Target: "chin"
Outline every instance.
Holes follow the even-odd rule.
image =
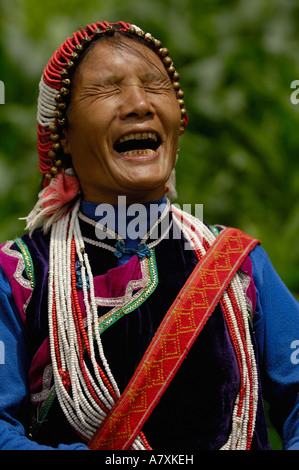
[[[127,194],[132,199],[136,198],[137,199],[144,199],[144,202],[152,200],[157,200],[163,197],[165,193],[165,186],[166,182],[162,181],[163,182],[153,182],[153,180],[139,180],[137,183],[135,180],[134,184],[127,185],[124,194]]]

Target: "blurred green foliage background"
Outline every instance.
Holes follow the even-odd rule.
[[[5,104],[0,105],[0,130],[1,134],[0,157],[0,237],[2,241],[20,234],[24,231],[24,221],[17,220],[27,215],[35,203],[41,182],[37,167],[36,136],[36,106],[40,76],[48,60],[57,47],[77,29],[90,22],[123,20],[138,25],[161,40],[169,49],[179,72],[190,121],[186,133],[181,139],[177,173],[178,204],[203,204],[206,222],[236,226],[261,240],[279,274],[295,296],[299,299],[299,157],[299,104],[291,103],[291,83],[299,78],[299,4],[294,0],[143,0],[0,0],[0,80],[5,84]],[[270,427],[273,448],[280,448],[280,441]]]

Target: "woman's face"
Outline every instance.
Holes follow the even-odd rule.
[[[70,154],[82,188],[84,199],[89,201],[116,204],[119,195],[125,195],[128,203],[135,202],[145,202],[161,198],[164,194],[164,188],[175,162],[178,145],[179,129],[181,116],[180,109],[171,81],[159,57],[147,47],[127,38],[128,46],[121,49],[104,40],[95,44],[79,66],[73,78],[71,99],[68,111],[68,124],[63,142],[64,152]]]

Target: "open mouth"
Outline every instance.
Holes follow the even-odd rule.
[[[134,133],[128,134],[123,136],[115,142],[114,146],[114,150],[119,153],[125,156],[147,156],[154,155],[161,143],[161,139],[156,133],[152,132],[141,132],[139,133]]]

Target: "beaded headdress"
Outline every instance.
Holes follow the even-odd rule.
[[[94,41],[105,35],[113,36],[117,32],[132,38],[139,36],[153,50],[157,53],[164,65],[172,82],[181,110],[180,134],[184,133],[187,122],[187,115],[183,98],[184,94],[179,83],[179,76],[169,55],[169,50],[163,47],[160,41],[153,37],[150,33],[146,33],[136,26],[120,21],[116,23],[100,22],[89,25],[75,33],[64,42],[52,56],[44,70],[39,86],[38,110],[37,114],[38,128],[38,141],[39,169],[43,177],[43,190],[39,195],[39,199],[35,207],[27,218],[27,228],[32,229],[47,219],[48,226],[65,212],[66,212],[80,191],[79,181],[74,172],[66,162],[66,157],[63,153],[60,140],[66,123],[66,112],[71,89],[72,77],[83,54]]]

